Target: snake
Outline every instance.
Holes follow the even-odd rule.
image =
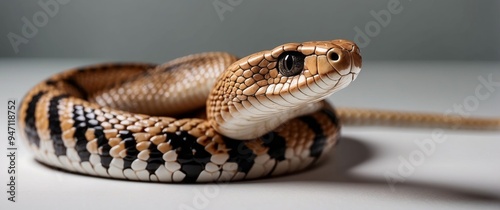
[[[351,41],[338,39],[334,40],[284,44],[240,58],[225,52],[210,52],[187,55],[162,64],[142,63],[103,63],[67,70],[52,76],[36,85],[25,95],[19,109],[19,125],[26,143],[38,161],[49,166],[71,172],[99,177],[154,182],[224,182],[255,179],[283,175],[305,170],[324,160],[339,142],[341,123],[366,124],[373,121],[391,124],[424,122],[428,125],[464,125],[470,127],[500,127],[498,120],[466,119],[420,114],[408,114],[397,112],[335,108],[324,99],[347,86],[359,76],[362,65],[362,59],[359,47]]]

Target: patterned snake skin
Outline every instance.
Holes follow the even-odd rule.
[[[20,125],[28,144],[38,161],[51,166],[74,172],[96,176],[145,181],[170,182],[202,182],[233,181],[279,175],[302,170],[319,161],[339,140],[339,123],[334,110],[323,99],[346,86],[357,77],[361,67],[361,58],[358,47],[354,43],[344,40],[334,40],[286,44],[239,59],[227,53],[217,52],[197,54],[179,58],[161,65],[130,63],[117,63],[97,65],[68,71],[55,75],[31,89],[25,97],[20,108]]]
[[[421,126],[460,129],[500,130],[500,118],[483,119],[459,116],[345,108],[335,110],[323,99],[346,86],[357,77],[361,67],[361,57],[356,45],[344,39],[319,42],[289,43],[239,59],[227,53],[217,52],[197,54],[179,58],[161,65],[132,63],[117,63],[96,65],[67,71],[50,78],[31,89],[25,97],[20,108],[19,124],[26,140],[38,161],[51,166],[74,172],[96,176],[145,181],[170,182],[223,182],[274,176],[302,170],[316,163],[334,147],[339,139],[340,120],[343,124],[357,125]]]

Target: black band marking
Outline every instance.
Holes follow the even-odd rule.
[[[36,126],[36,122],[35,113],[37,104],[40,99],[46,92],[47,91],[40,91],[40,92],[36,94],[32,97],[30,102],[28,103],[28,107],[26,113],[25,119],[24,120],[26,125],[24,130],[28,139],[29,142],[36,145],[38,148],[40,145],[40,138],[38,135]]]
[[[169,142],[173,150],[176,150],[178,158],[177,160],[181,165],[181,170],[186,176],[183,180],[183,182],[196,182],[199,175],[204,169],[205,165],[210,161],[211,154],[206,151],[204,147],[196,142],[196,137],[192,136],[185,131],[178,131],[174,133],[165,133],[167,136],[167,142]]]
[[[247,174],[250,170],[254,164],[254,160],[256,156],[251,149],[246,146],[244,141],[231,139],[227,137],[224,137],[223,139],[226,146],[229,150],[228,152],[229,154],[229,158],[226,162],[233,162],[237,164],[238,164],[238,171]]]
[[[321,113],[325,114],[334,125],[338,126],[339,124],[339,118],[336,116],[335,111],[328,109],[324,109],[320,111],[322,112]]]
[[[124,169],[131,168],[132,162],[136,159],[139,152],[136,147],[136,141],[131,131],[127,130],[122,130],[120,131],[119,132],[119,137],[121,138],[125,145],[126,155],[123,159],[124,163]],[[106,153],[109,158],[110,158],[108,163],[107,160],[104,163],[102,158],[101,156],[101,161],[103,165],[103,167],[106,163],[109,167],[109,162],[113,159],[109,155],[109,150],[112,148],[107,144],[106,143],[107,147],[105,149],[107,150]],[[103,155],[104,153],[104,147],[103,149]]]
[[[76,139],[76,144],[75,148],[82,162],[89,161],[90,154],[86,147],[87,147],[88,142],[93,139],[87,139],[85,135],[89,128],[94,130],[94,136],[97,140],[97,147],[103,152],[100,155],[101,161],[101,165],[105,168],[109,168],[109,165],[112,159],[109,153],[111,148],[106,138],[104,133],[104,129],[96,119],[95,120],[96,116],[93,109],[87,110],[86,111],[82,105],[75,105],[73,108],[73,114],[74,126],[76,129],[74,136]]]
[[[163,158],[163,153],[157,149],[157,145],[156,145],[153,143],[151,143],[148,149],[150,150],[149,158],[147,161],[148,165],[147,163],[146,171],[147,170],[151,173],[149,174],[154,174],[156,170],[161,166],[159,165],[163,165],[165,162]]]
[[[273,131],[268,133],[261,137],[264,143],[263,145],[267,147],[269,147],[268,153],[270,157],[277,160],[278,161],[284,160],[285,159],[286,145],[286,140],[276,132]]]
[[[313,143],[310,148],[310,156],[316,158],[318,158],[321,154],[326,143],[327,139],[325,135],[321,126],[313,116],[307,115],[308,116],[304,116],[297,118],[299,119],[308,125],[308,126],[315,134],[315,136],[313,140]]]
[[[321,113],[325,114],[333,124],[337,127],[338,131],[340,131],[340,120],[337,116],[335,112],[335,110],[329,109],[324,109],[320,111],[322,112]],[[340,137],[335,143],[335,145],[339,144],[340,140]],[[336,135],[339,136],[341,135]]]
[[[70,85],[74,87],[82,96],[82,98],[86,100],[88,97],[88,93],[80,84],[79,85],[77,81],[72,78],[68,78],[63,81]]]
[[[270,176],[274,171],[279,161],[281,161],[285,160],[286,144],[286,139],[281,136],[277,133],[273,131],[271,131],[260,138],[262,139],[264,143],[263,145],[269,148],[268,153],[268,154],[271,158],[276,160],[276,161],[273,167],[266,176]]]
[[[62,98],[66,98],[69,96],[66,94],[54,97],[50,100],[49,105],[49,118],[48,116],[49,124],[50,135],[53,142],[53,147],[55,151],[56,156],[59,156],[66,155],[66,148],[63,142],[62,137],[62,133],[60,125],[59,112],[58,108],[59,102]]]

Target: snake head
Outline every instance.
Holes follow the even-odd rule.
[[[237,139],[247,139],[259,136],[275,128],[280,124],[291,118],[316,111],[318,107],[314,102],[320,101],[335,92],[345,87],[356,78],[360,71],[362,59],[358,47],[352,42],[345,40],[334,40],[330,41],[318,41],[299,43],[290,43],[281,45],[271,50],[259,52],[245,57],[230,65],[227,69],[219,78],[211,93],[207,102],[207,115],[213,127],[224,135]]]
[[[274,82],[275,90],[278,89],[280,94],[278,94],[286,99],[291,100],[295,98],[300,100],[315,101],[320,100],[345,87],[351,82],[355,80],[361,69],[361,64],[362,60],[359,49],[354,43],[346,40],[335,40],[331,41],[319,41],[299,43],[292,43],[283,45],[271,50],[272,57],[276,57],[275,62],[278,65],[270,71],[278,71],[279,73],[276,77],[280,81]],[[274,91],[272,95],[276,95],[278,91]],[[285,97],[289,93],[291,97]],[[295,102],[297,105],[301,102]]]

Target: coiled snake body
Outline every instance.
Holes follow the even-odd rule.
[[[25,97],[20,108],[19,123],[28,144],[38,161],[51,166],[74,172],[96,176],[145,181],[174,182],[200,182],[231,181],[279,175],[301,170],[317,162],[338,142],[340,125],[335,110],[323,99],[346,86],[357,77],[361,67],[361,58],[358,47],[354,43],[344,40],[333,40],[286,44],[239,59],[227,53],[217,52],[197,54],[176,59],[161,65],[133,63],[117,63],[96,65],[68,71],[55,75],[31,89]],[[336,112],[351,119],[374,118],[370,113],[358,115],[353,110]],[[398,113],[386,113],[388,119]]]

